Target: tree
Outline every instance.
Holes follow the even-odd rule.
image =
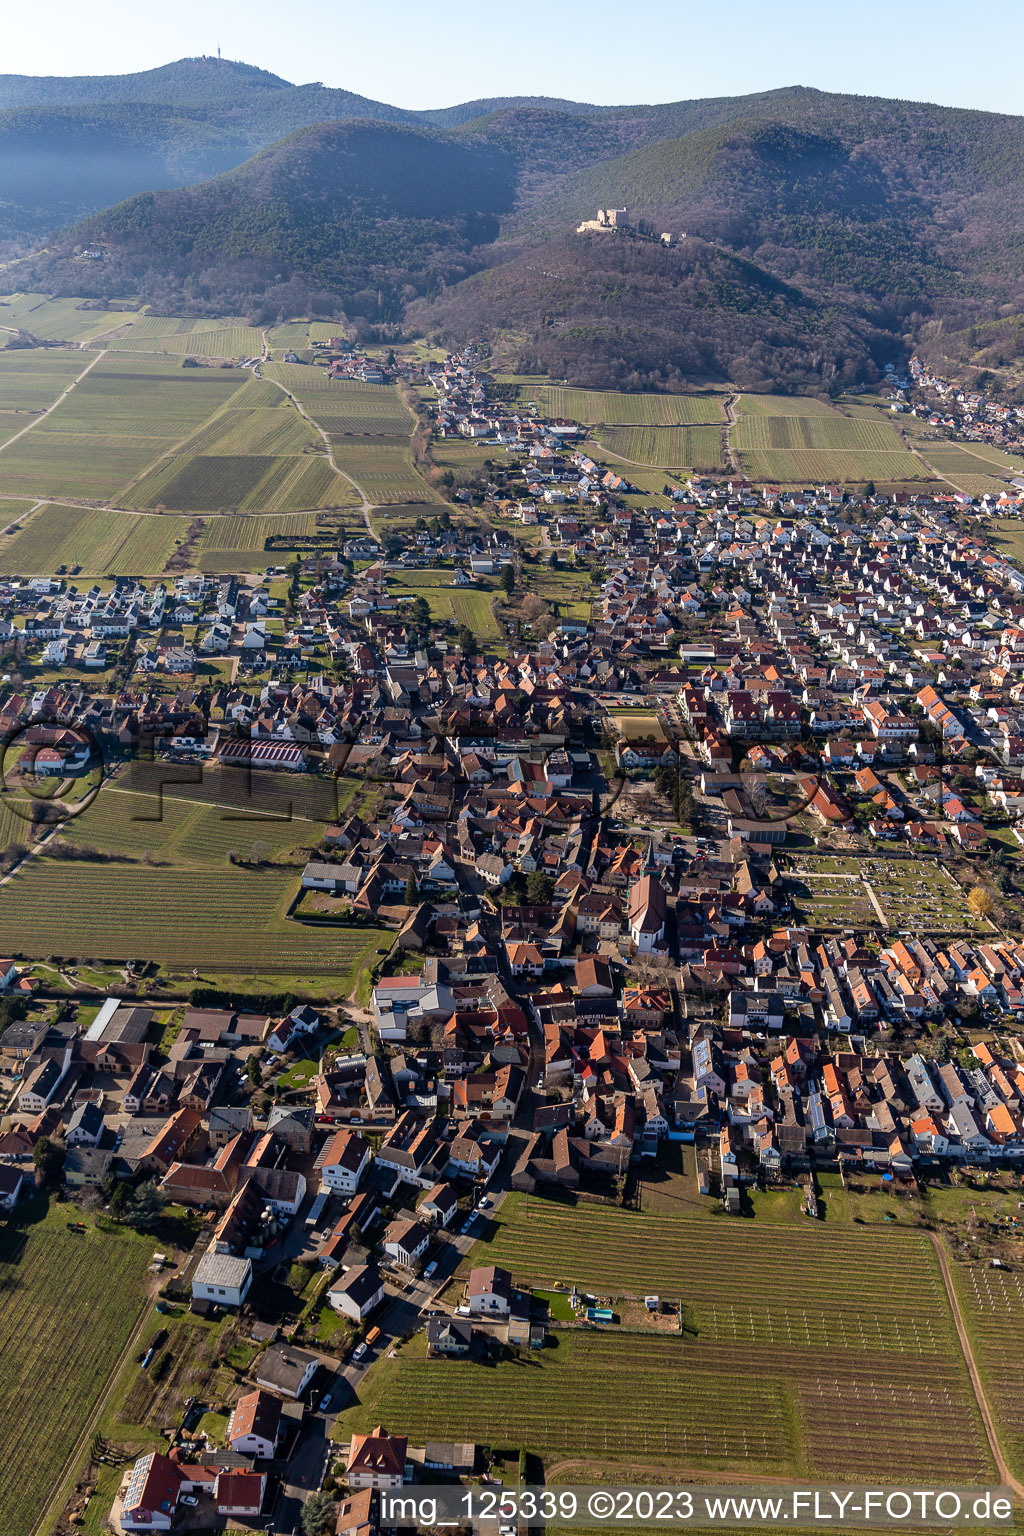
[[[321,1490],[311,1494],[304,1504],[301,1517],[302,1536],[322,1536],[334,1528],[337,1512],[337,1505],[327,1492]]]
[[[39,1174],[41,1182],[46,1186],[54,1182],[64,1162],[66,1149],[63,1143],[43,1134],[36,1142],[33,1148],[33,1163]]]
[[[126,1217],[130,1224],[141,1229],[148,1229],[157,1225],[162,1215],[164,1202],[160,1189],[153,1181],[144,1181],[129,1197],[126,1209]]]
[[[407,880],[405,888],[404,901],[405,905],[411,907],[416,906],[418,899],[417,883],[414,875],[410,874]]]
[[[974,915],[982,919],[989,920],[994,916],[996,909],[996,903],[990,892],[983,886],[979,884],[972,887],[967,898],[968,907]]]
[[[510,563],[503,566],[499,580],[499,584],[506,597],[511,597],[515,589],[516,579],[514,567]]]
[[[529,874],[527,878],[526,889],[528,901],[533,905],[546,905],[551,901],[553,893],[553,882],[550,876],[539,870]]]
[[[431,620],[431,613],[429,602],[421,596],[415,599],[411,606],[411,621],[418,628],[424,629],[429,627]]]
[[[459,626],[457,633],[458,644],[464,655],[468,657],[476,654],[478,649],[475,635],[468,625],[464,624]]]
[[[248,1059],[246,1067],[247,1079],[251,1086],[258,1087],[262,1080],[262,1074],[258,1059],[255,1055],[251,1055]]]
[[[550,569],[554,571],[558,571],[560,564],[557,551],[552,550],[548,562]]]
[[[132,1191],[129,1185],[123,1182],[118,1182],[113,1189],[110,1198],[110,1211],[116,1221],[124,1221],[127,1217],[127,1208],[132,1195]]]

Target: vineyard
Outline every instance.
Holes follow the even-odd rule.
[[[8,1225],[0,1233],[0,1283],[4,1287],[0,1313],[0,1351],[5,1365],[0,1380],[0,1429],[5,1451],[0,1467],[0,1529],[16,1534],[32,1531],[93,1409],[138,1317],[143,1302],[142,1281],[154,1244],[127,1231],[70,1234],[61,1214],[22,1230]],[[116,1275],[116,1304],[111,1280]]]
[[[226,817],[234,810],[284,818],[296,818],[327,822],[336,822],[351,796],[353,780],[332,780],[302,775],[290,776],[273,772],[205,765],[200,769],[155,761],[137,760],[118,777],[116,787],[154,796],[184,796],[190,801],[213,803]]]
[[[1003,453],[986,445],[948,442],[934,443],[921,441],[918,450],[936,472],[972,496],[992,495],[997,496],[1010,488],[1010,480],[1024,471],[1024,461]]]
[[[25,866],[3,892],[5,931],[12,949],[33,957],[56,953],[81,959],[148,959],[180,972],[202,965],[223,972],[346,974],[392,936],[367,928],[314,927],[287,920],[285,913],[298,885],[297,871],[271,869],[164,867],[118,863],[68,862],[39,857]],[[251,826],[233,840],[242,850],[253,837]]]
[[[608,451],[634,463],[665,467],[682,467],[701,470],[722,468],[722,444],[720,427],[708,424],[688,427],[604,426],[600,427],[600,443]]]
[[[752,481],[806,486],[827,483],[858,485],[871,481],[877,485],[920,481],[934,483],[935,477],[921,461],[907,450],[879,451],[822,450],[740,450],[738,455],[743,472]]]
[[[725,420],[721,399],[713,395],[629,394],[544,385],[539,389],[527,386],[520,391],[523,399],[536,399],[544,415],[592,424],[670,426],[720,422]]]
[[[762,415],[741,416],[730,436],[736,450],[817,449],[848,451],[902,451],[900,443],[889,423],[859,418],[854,419],[832,413],[803,417],[790,415],[774,417]]]
[[[399,1423],[412,1440],[473,1440],[515,1453],[522,1447],[553,1462],[567,1456],[628,1463],[636,1468],[657,1466],[723,1468],[742,1460],[751,1472],[784,1473],[796,1466],[797,1448],[792,1397],[783,1382],[763,1379],[743,1361],[731,1366],[673,1336],[653,1336],[638,1350],[635,1339],[562,1332],[552,1337],[552,1344],[528,1358],[488,1365],[467,1362],[427,1361],[420,1340],[406,1347],[398,1363],[384,1362],[366,1380],[359,1409],[341,1416],[341,1435],[380,1422]]]
[[[331,380],[319,370],[290,365],[268,365],[267,374],[285,386],[326,432],[340,435],[409,437],[414,423],[395,386],[366,384],[353,380]]]
[[[760,416],[778,417],[783,416],[805,417],[822,415],[831,417],[835,414],[831,406],[824,402],[808,397],[765,394],[741,394],[737,402],[737,413],[745,417]]]
[[[110,510],[79,509],[60,505],[47,505],[40,508],[11,538],[0,540],[0,573],[25,575],[50,573],[63,565],[80,567],[84,575],[148,575],[162,572],[176,544],[187,532],[187,518],[138,516]]]
[[[198,542],[197,551],[200,564],[210,551],[262,551],[267,539],[274,536],[308,537],[316,531],[315,513],[306,512],[274,517],[242,516],[211,517],[206,519]]]
[[[1001,1445],[1008,1464],[1019,1477],[1024,1470],[1024,1401],[1020,1392],[1019,1364],[1024,1343],[1024,1290],[1019,1272],[957,1263],[950,1266],[978,1368],[995,1417]]]
[[[491,1240],[474,1248],[471,1263],[492,1262],[506,1266],[519,1284],[574,1284],[617,1300],[656,1292],[672,1305],[683,1305],[685,1339],[670,1342],[654,1332],[624,1342],[630,1362],[616,1377],[617,1392],[643,1362],[677,1349],[680,1374],[718,1369],[720,1390],[727,1396],[733,1374],[751,1372],[793,1407],[788,1417],[797,1425],[800,1466],[819,1476],[869,1477],[884,1461],[886,1478],[946,1475],[980,1480],[991,1473],[989,1454],[935,1255],[922,1236],[905,1232],[774,1225],[769,1238],[748,1226],[714,1222],[705,1217],[655,1217],[584,1206],[573,1208],[512,1194],[504,1202]],[[955,1447],[946,1442],[951,1415],[959,1426]],[[625,1447],[635,1415],[625,1414],[621,1431]],[[750,1412],[746,1433],[761,1426],[760,1413]],[[559,1354],[571,1342],[559,1334]],[[619,1454],[637,1454],[633,1444]]]
[[[437,502],[441,499],[418,474],[413,465],[408,444],[404,439],[380,437],[334,437],[330,439],[335,462],[340,470],[351,477],[361,488],[369,501],[379,505]]]
[[[68,858],[59,846],[27,863],[0,895],[12,948],[28,955],[65,954],[84,959],[150,959],[177,971],[205,965],[220,972],[347,974],[391,936],[370,927],[308,926],[286,915],[298,888],[300,868],[323,834],[323,811],[335,812],[341,803],[336,784],[277,784],[268,792],[264,776],[237,770],[212,771],[193,785],[196,769],[141,763],[105,788],[85,811],[63,827],[59,844],[79,850],[79,857]],[[230,855],[259,861],[255,867],[230,862]]]
[[[350,490],[336,476],[324,454],[299,455],[174,455],[160,461],[124,499],[128,504],[142,508],[165,506],[186,511],[291,512],[342,504]]]
[[[116,498],[118,491],[145,471],[146,467],[220,408],[239,388],[237,376],[217,371],[187,371],[107,356],[101,359],[52,414],[4,450],[2,464],[5,490],[59,499],[66,496],[102,501]],[[78,355],[76,373],[85,365]]]
[[[859,416],[845,416],[817,401],[784,397],[743,395],[738,402],[738,419],[730,434],[730,442],[744,473],[756,482],[861,484],[870,480],[878,484],[933,480],[933,472],[903,445],[891,422]]]
[[[189,319],[178,317],[145,316],[136,320],[125,335],[109,342],[110,350],[129,354],[140,353],[183,357],[188,356],[221,359],[240,359],[259,355],[263,344],[261,331],[238,320]]]
[[[0,297],[0,326],[14,330],[22,329],[41,341],[65,341],[84,342],[133,320],[137,312],[106,311],[80,308],[82,301],[75,298],[53,298],[37,293],[19,293]],[[8,339],[0,331],[0,346]]]

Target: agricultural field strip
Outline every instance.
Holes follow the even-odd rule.
[[[6,928],[13,948],[31,956],[61,953],[94,959],[138,957],[185,968],[203,963],[223,971],[241,968],[270,974],[307,967],[323,973],[347,972],[355,959],[373,943],[374,930],[310,925],[286,921],[285,910],[296,892],[296,871],[192,868],[183,884],[181,868],[110,865],[56,861],[43,856],[22,867],[5,888],[12,906],[6,914]]]
[[[951,1262],[950,1267],[978,1369],[993,1412],[1003,1452],[1011,1468],[1019,1478],[1024,1470],[1024,1397],[1020,1390],[1020,1359],[1024,1344],[1024,1295],[1019,1271],[995,1270],[980,1265]]]
[[[722,433],[719,424],[680,427],[620,426],[600,426],[595,429],[599,446],[626,462],[655,467],[720,468],[722,463]]]
[[[188,452],[188,445],[215,424],[232,407],[233,403],[244,396],[249,382],[248,378],[239,387],[220,402],[201,424],[192,428],[148,465],[141,475],[137,475],[124,486],[119,495],[119,500],[125,500],[140,481],[157,471],[159,466],[163,461]]]
[[[143,1305],[142,1280],[152,1245],[112,1235],[80,1237],[46,1227],[25,1232],[23,1253],[11,1259],[12,1248],[24,1235],[8,1227],[0,1249],[0,1272],[13,1280],[0,1308],[0,1349],[5,1365],[0,1381],[0,1428],[6,1453],[0,1467],[0,1530],[23,1533],[32,1530],[100,1396],[111,1365],[125,1345]],[[115,1247],[120,1303],[112,1306],[109,1285]],[[61,1328],[53,1327],[54,1297],[60,1297]]]
[[[27,433],[46,421],[69,396],[71,392],[102,359],[105,354],[101,352],[94,356],[88,364],[70,380],[56,399],[31,421],[0,444],[0,452],[9,449]]]
[[[721,397],[712,395],[626,394],[544,385],[538,391],[525,386],[520,397],[537,399],[547,415],[592,424],[631,426],[681,426],[725,422],[725,414]]]
[[[893,1369],[885,1354],[868,1359],[831,1350],[824,1361],[786,1351],[745,1348],[742,1355],[671,1336],[647,1333],[641,1350],[635,1337],[557,1334],[557,1354],[541,1353],[525,1375],[494,1383],[492,1371],[456,1364],[409,1362],[385,1381],[373,1404],[373,1414],[386,1419],[400,1412],[410,1432],[454,1440],[483,1431],[490,1444],[526,1445],[545,1454],[596,1452],[650,1464],[660,1457],[693,1458],[707,1471],[722,1456],[785,1466],[805,1465],[823,1474],[878,1473],[879,1450],[895,1433],[901,1447],[887,1464],[886,1477],[955,1469],[961,1477],[985,1476],[992,1470],[965,1374],[899,1360]],[[947,1443],[946,1424],[957,1413],[960,1439],[952,1454]],[[751,1396],[750,1380],[760,1384]]]

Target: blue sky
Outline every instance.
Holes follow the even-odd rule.
[[[217,51],[262,66],[298,83],[315,80],[409,107],[437,106],[481,96],[543,94],[604,103],[654,101],[737,94],[791,84],[1019,113],[1023,109],[1018,61],[1024,41],[1023,0],[991,0],[975,9],[957,0],[932,0],[926,7],[893,0],[717,0],[518,0],[512,5],[473,0],[255,0],[92,0],[47,0],[43,14],[26,4],[6,8],[0,72],[35,74],[113,73],[147,68],[187,54]]]

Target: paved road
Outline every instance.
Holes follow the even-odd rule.
[[[503,1186],[490,1190],[491,1207],[479,1215],[472,1232],[449,1234],[438,1256],[438,1268],[429,1281],[421,1277],[388,1279],[385,1286],[386,1307],[374,1321],[382,1334],[377,1346],[359,1361],[350,1359],[317,1378],[312,1412],[307,1415],[299,1443],[285,1473],[281,1493],[272,1513],[275,1533],[288,1533],[298,1529],[303,1502],[321,1485],[333,1454],[341,1454],[341,1447],[332,1447],[331,1436],[338,1413],[359,1399],[363,1378],[376,1361],[385,1357],[394,1344],[426,1324],[425,1312],[452,1310],[433,1300],[480,1236],[485,1220],[499,1208],[507,1188]],[[317,1406],[329,1392],[331,1401],[329,1409],[322,1413]]]

